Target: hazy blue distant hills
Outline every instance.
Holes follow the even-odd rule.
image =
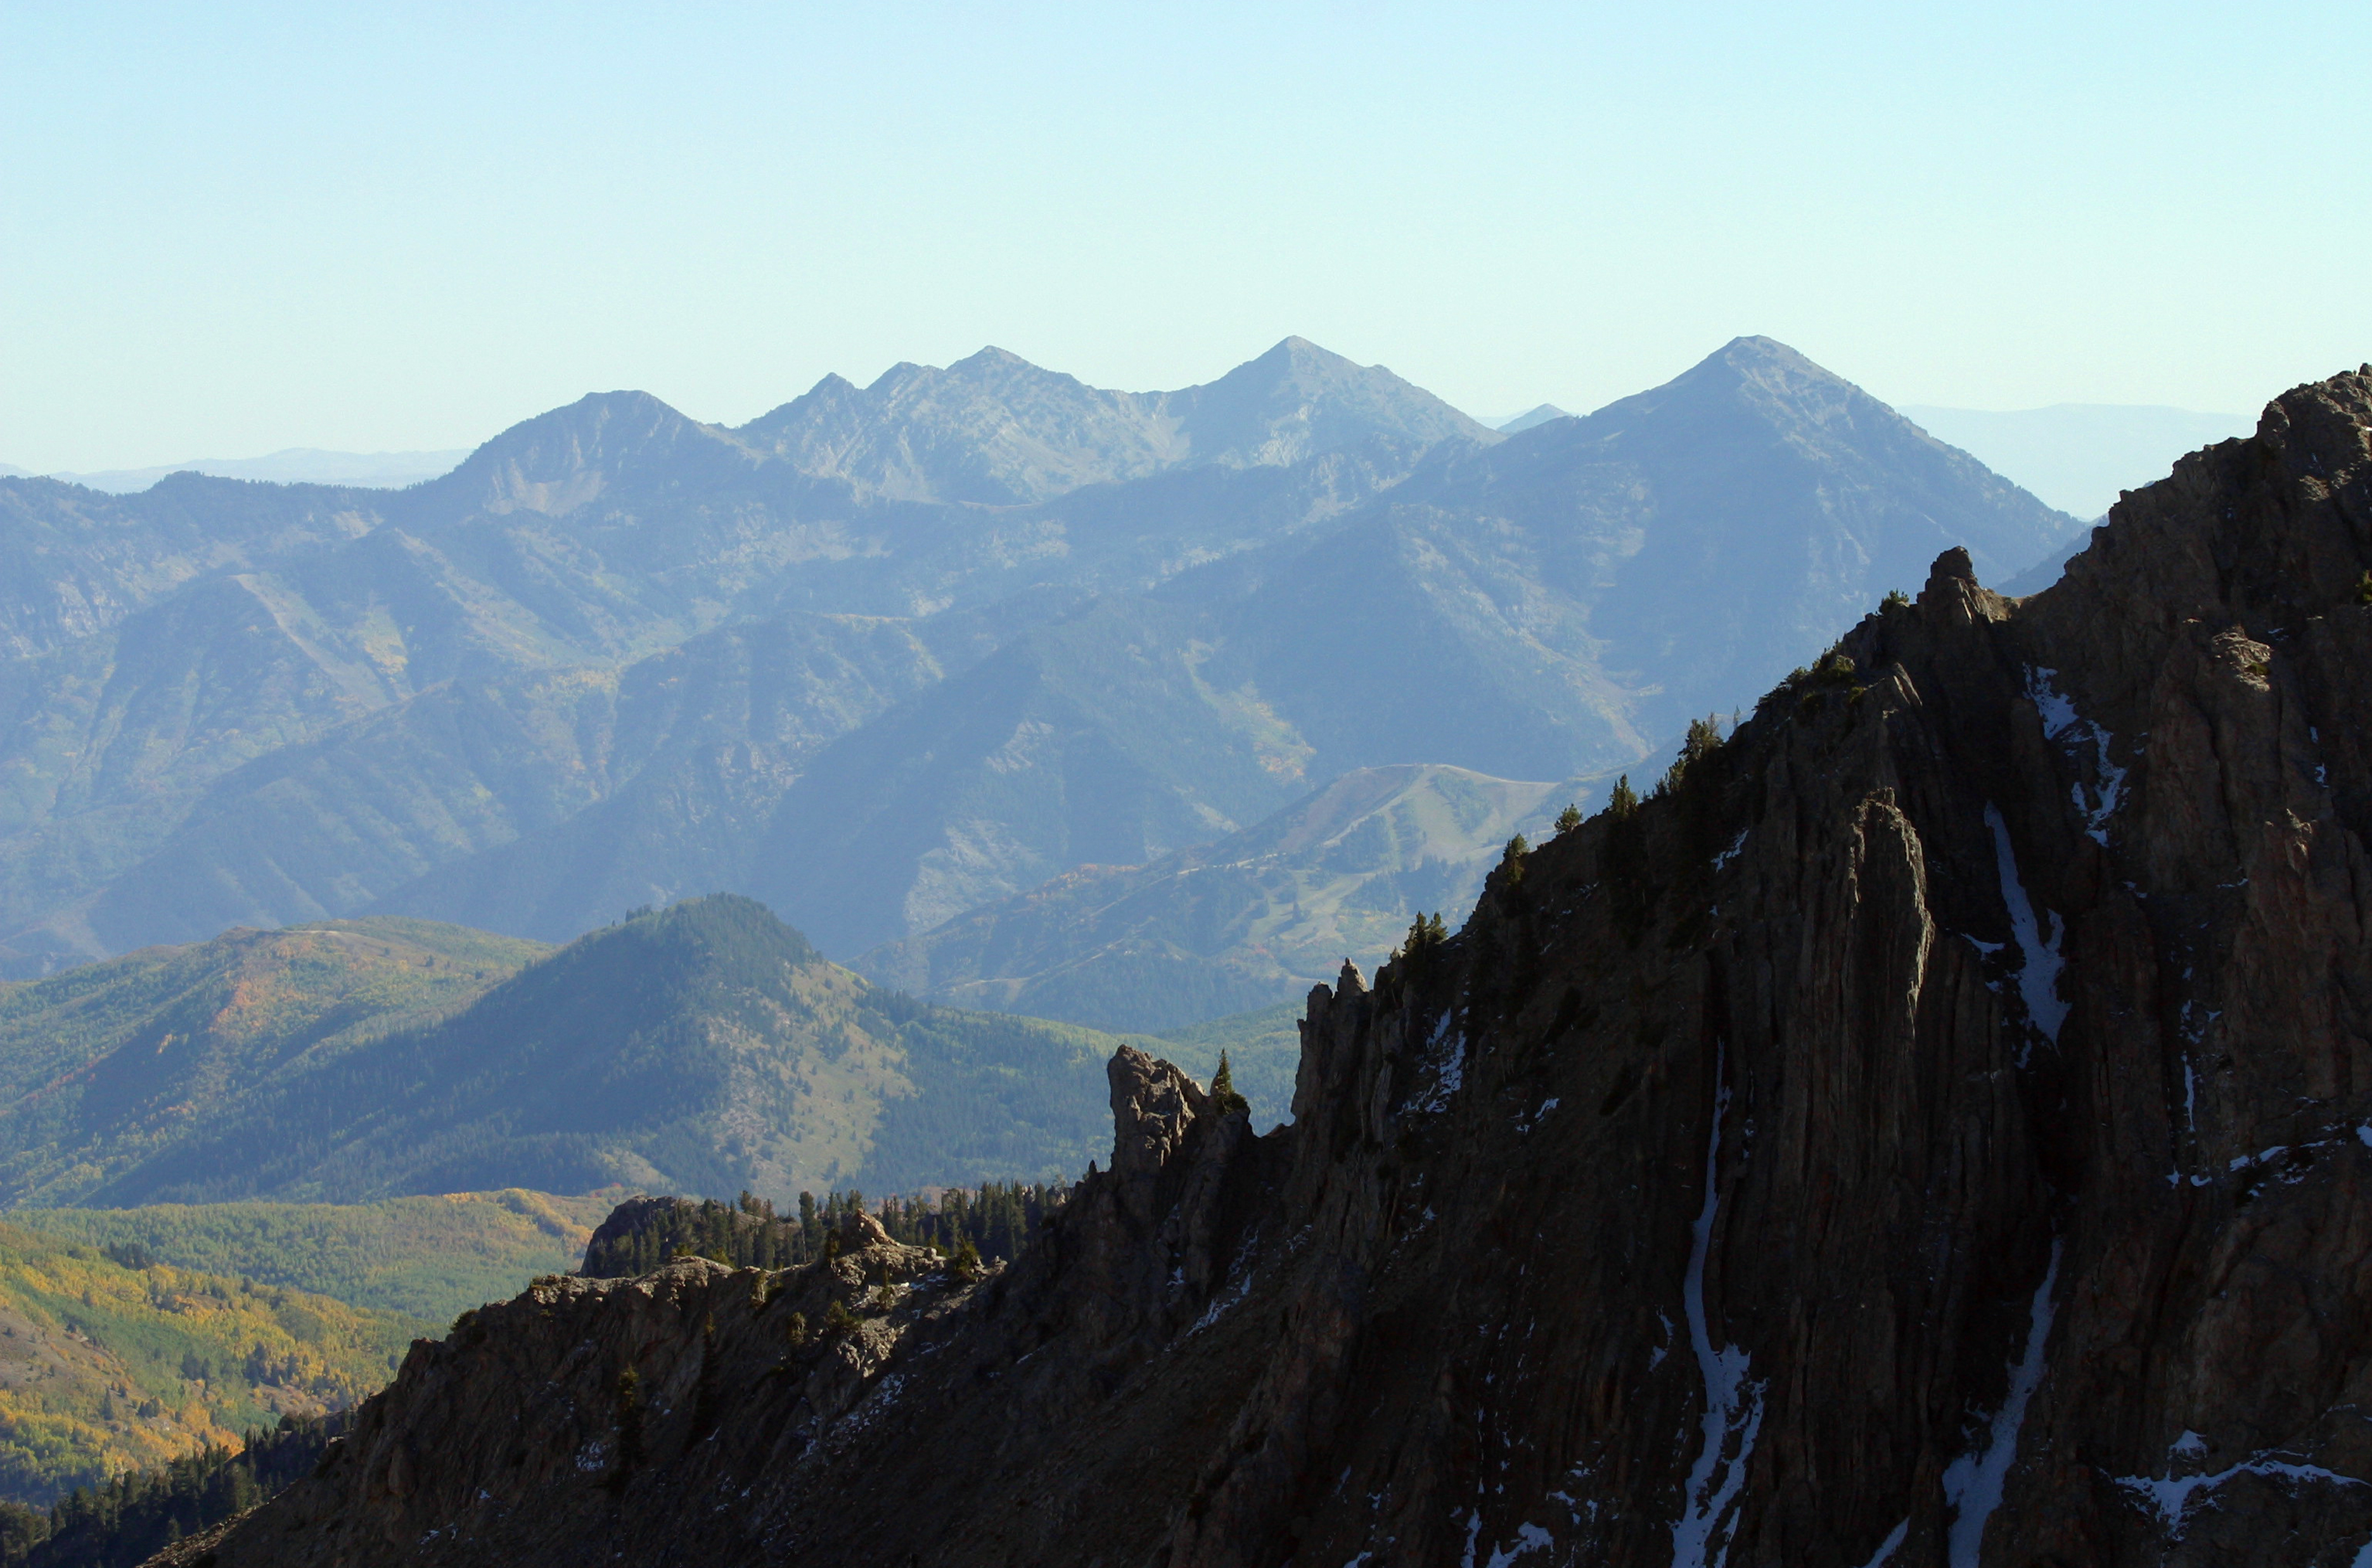
[[[760,895],[841,956],[917,934],[1087,863],[1141,865],[1246,829],[1352,769],[1445,762],[1504,778],[1565,779],[1631,762],[1693,714],[1739,704],[1956,541],[1993,574],[2040,559],[2075,526],[1779,344],[1744,339],[1657,392],[1503,438],[1395,377],[1291,339],[1215,381],[1172,393],[1107,393],[991,349],[943,370],[904,366],[865,389],[833,381],[737,431],[695,422],[641,392],[599,393],[508,429],[446,474],[401,491],[254,483],[183,474],[123,497],[38,479],[0,479],[0,972],[15,973],[223,930],[383,911],[564,940],[637,905],[726,889]]]
[[[948,1002],[1135,1030],[1169,1030],[1297,996],[1334,975],[1346,957],[1370,969],[1401,939],[1415,911],[1446,911],[1453,923],[1461,919],[1508,838],[1519,830],[1541,837],[1551,817],[1569,800],[1587,801],[1589,789],[1503,780],[1438,764],[1356,770],[1250,830],[1137,866],[1086,865],[1029,890],[863,956],[854,967],[881,982]]]
[[[192,472],[213,477],[272,482],[375,488],[401,488],[444,474],[469,455],[465,449],[356,453],[309,448],[289,448],[253,459],[194,459],[177,463],[130,469],[52,473],[50,478],[113,494],[142,491],[175,473]],[[29,471],[0,463],[0,477],[24,476]]]
[[[579,1192],[619,1182],[651,1191],[759,1192],[777,1199],[856,1183],[895,1190],[994,1177],[1074,1176],[1110,1144],[1103,1064],[1117,1040],[1062,1024],[920,1006],[821,959],[804,940],[751,900],[721,896],[638,915],[552,953],[434,923],[370,921],[278,934],[237,933],[194,947],[141,953],[0,992],[0,1081],[17,1085],[0,1121],[0,1202],[104,1206],[254,1198],[340,1202],[514,1186]]]
[[[1553,419],[1571,417],[1568,412],[1550,403],[1544,402],[1521,414],[1496,424],[1494,427],[1504,435],[1514,435]]]
[[[2122,492],[2162,478],[2177,457],[2215,442],[2250,433],[2255,416],[2208,412],[2160,406],[2060,404],[2034,410],[1998,412],[1910,405],[1900,411],[1942,440],[1964,449],[2057,507],[2087,520],[2103,516]]]

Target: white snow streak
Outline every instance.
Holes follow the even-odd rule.
[[[2015,1459],[2019,1430],[2028,1404],[2044,1371],[2044,1353],[2055,1309],[2051,1298],[2060,1261],[2061,1247],[2055,1240],[2047,1272],[2032,1300],[2029,1332],[2022,1357],[2012,1369],[2009,1390],[1983,1436],[1983,1446],[1962,1455],[1947,1467],[1942,1479],[1946,1498],[1955,1516],[1947,1539],[1949,1568],[1978,1568],[1984,1527],[2002,1498],[2007,1473]]]
[[[1724,1562],[1737,1523],[1729,1511],[1742,1485],[1762,1418],[1764,1385],[1748,1380],[1749,1354],[1738,1346],[1714,1347],[1703,1299],[1703,1281],[1716,1207],[1720,1134],[1729,1096],[1725,1083],[1726,1051],[1716,1061],[1717,1097],[1705,1167],[1704,1202],[1692,1229],[1692,1253],[1684,1285],[1684,1309],[1693,1350],[1705,1388],[1705,1408],[1702,1422],[1703,1446],[1688,1479],[1682,1513],[1673,1525],[1674,1568],[1715,1568]]]
[[[2170,1535],[2179,1539],[2194,1493],[2214,1491],[2238,1475],[2250,1474],[2293,1481],[2320,1481],[2344,1486],[2361,1487],[2368,1484],[2361,1479],[2342,1475],[2322,1467],[2269,1457],[2274,1452],[2269,1449],[2220,1471],[2174,1478],[2118,1477],[2118,1484],[2140,1494],[2149,1502]]]
[[[2110,734],[2097,725],[2081,717],[2069,699],[2057,692],[2051,682],[2058,671],[2051,668],[2033,668],[2029,671],[2028,692],[2041,716],[2047,738],[2070,746],[2087,739],[2093,746],[2095,771],[2100,784],[2094,789],[2079,782],[2071,787],[2073,805],[2085,819],[2088,835],[2105,847],[2107,843],[2105,822],[2121,804],[2127,772],[2110,760]]]
[[[2045,910],[2041,918],[2051,923],[2047,939],[2019,876],[2006,824],[1997,808],[1988,802],[1984,817],[1994,840],[2002,893],[2012,918],[2014,937],[2024,959],[2017,980],[2029,1018],[2055,1046],[2069,1006],[2058,994],[2057,981],[2064,963],[2059,950],[2063,929],[2056,917]]]
[[[1882,1568],[1901,1547],[1907,1537],[1909,1520],[1907,1517],[1888,1535],[1865,1568]]]

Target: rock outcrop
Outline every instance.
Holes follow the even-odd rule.
[[[1948,551],[1914,602],[1890,602],[1628,815],[1606,814],[1499,869],[1463,932],[1310,994],[1294,1124],[1260,1139],[1166,1065],[1127,1051],[1112,1063],[1115,1155],[1013,1269],[968,1284],[876,1237],[796,1275],[677,1265],[641,1281],[549,1283],[421,1347],[317,1477],[173,1560],[217,1564],[750,1562],[1225,1565],[1592,1562],[1625,1564],[2359,1563],[2372,1540],[2372,366],[2280,399],[2251,438],[2207,449],[2123,503],[2049,593],[2005,600]],[[839,1304],[861,1321],[797,1346],[778,1325]]]

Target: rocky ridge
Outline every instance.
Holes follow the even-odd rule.
[[[319,1476],[172,1562],[212,1564],[723,1561],[1134,1563],[2355,1563],[2372,1540],[2372,1016],[2366,948],[2372,765],[2372,366],[2277,400],[2251,438],[2210,447],[2123,503],[2049,593],[2007,601],[1948,549],[1914,602],[1891,602],[1631,813],[1606,812],[1495,873],[1464,931],[1310,994],[1294,1124],[1259,1139],[1169,1066],[1124,1050],[1110,1065],[1116,1153],[1019,1263],[976,1286],[948,1285],[867,1237],[820,1273],[782,1280],[684,1264],[635,1283],[547,1284],[414,1354]],[[823,1354],[788,1346],[754,1302],[854,1291],[869,1269],[897,1279],[880,1311]]]

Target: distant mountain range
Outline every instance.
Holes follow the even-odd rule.
[[[468,449],[356,453],[308,448],[289,448],[253,459],[194,459],[180,462],[141,468],[78,472],[52,472],[45,477],[110,494],[137,493],[175,473],[193,472],[214,477],[278,483],[304,483],[350,487],[401,488],[447,473],[469,454]],[[29,470],[0,463],[0,477],[32,477]]]
[[[901,365],[863,389],[835,378],[738,430],[697,424],[643,393],[602,393],[507,430],[442,476],[402,491],[251,484],[184,473],[121,498],[43,479],[0,481],[0,971],[21,975],[151,943],[200,941],[226,928],[396,912],[563,941],[636,906],[717,889],[759,896],[843,957],[917,935],[1087,865],[1144,865],[1252,828],[1349,771],[1443,762],[1504,779],[1570,779],[1631,764],[1692,714],[1738,705],[1956,541],[1997,577],[2045,556],[2076,525],[1778,343],[1741,339],[1662,389],[1502,436],[1397,377],[1292,338],[1213,383],[1163,394],[1107,393],[991,349],[943,369]]]

